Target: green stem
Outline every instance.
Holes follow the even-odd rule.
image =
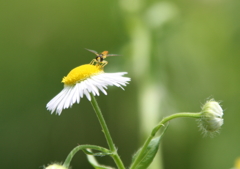
[[[107,154],[110,153],[110,150],[107,149],[99,146],[91,145],[80,145],[76,147],[69,153],[69,154],[66,159],[63,165],[68,168],[70,165],[70,163],[72,159],[77,152],[81,150],[90,149],[91,149],[103,152]]]
[[[166,117],[160,121],[158,125],[153,129],[150,136],[148,137],[143,146],[141,149],[140,153],[138,155],[135,159],[130,168],[130,169],[134,169],[142,159],[143,156],[145,151],[146,151],[147,147],[148,146],[150,142],[158,131],[159,131],[162,126],[164,126],[164,124],[173,119],[181,117],[186,117],[199,118],[201,117],[201,113],[177,113],[172,115],[171,115],[167,117]]]
[[[98,118],[99,122],[101,126],[106,139],[112,154],[113,155],[111,155],[114,160],[116,164],[119,169],[125,169],[124,165],[117,152],[117,149],[114,144],[111,136],[106,123],[100,109],[96,100],[93,94],[91,93],[90,92],[91,96],[91,103],[95,111]]]

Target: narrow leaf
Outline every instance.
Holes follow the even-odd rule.
[[[92,155],[88,155],[87,153],[87,157],[90,164],[96,169],[114,169],[114,168],[107,166],[101,165],[97,162],[96,158]],[[89,152],[92,152],[90,151],[92,150],[88,149]]]
[[[64,162],[64,166],[69,167],[72,160],[72,159],[78,151],[82,150],[86,153],[88,154],[88,153],[92,154],[92,152],[86,151],[91,149],[96,150],[101,152],[99,153],[103,153],[105,155],[110,154],[110,150],[107,149],[99,146],[93,145],[80,145],[76,147],[72,150],[71,151],[68,155]]]
[[[158,150],[159,146],[160,138],[161,138],[159,135],[159,137],[152,139],[148,146],[146,152],[145,150],[144,155],[134,169],[146,169],[152,162]],[[135,158],[141,150],[141,148],[135,155]]]
[[[111,155],[113,153],[107,152],[103,152],[93,153],[92,151],[88,151],[91,149],[83,149],[83,152],[87,155],[100,156],[102,157],[107,155]]]
[[[141,147],[133,157],[133,161],[132,164],[136,163],[135,164],[133,168],[133,166],[129,167],[132,169],[147,169],[147,168],[152,162],[159,148],[159,144],[161,139],[161,137],[164,133],[167,127],[166,126],[163,132],[162,132],[160,136],[157,137],[152,139],[148,145],[146,150],[144,151],[146,152],[142,152],[141,157],[138,157],[142,149]]]

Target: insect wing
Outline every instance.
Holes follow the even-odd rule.
[[[116,54],[109,54],[106,56],[120,56],[122,55]]]
[[[85,48],[87,50],[90,52],[91,52],[97,55],[98,56],[99,55],[97,51],[96,53],[96,51]]]

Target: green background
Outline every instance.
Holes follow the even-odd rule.
[[[106,50],[123,56],[107,58],[109,64],[105,67],[105,72],[116,72],[127,71],[132,80],[123,92],[120,88],[109,87],[108,95],[101,94],[97,99],[105,117],[114,141],[125,164],[129,167],[132,155],[141,145],[146,136],[142,134],[140,112],[142,103],[149,103],[140,101],[153,99],[141,93],[145,87],[151,90],[147,83],[151,82],[155,87],[157,95],[161,96],[158,120],[167,115],[177,112],[199,112],[201,106],[207,99],[212,97],[221,102],[224,112],[224,124],[220,133],[213,138],[203,137],[194,119],[178,119],[172,121],[162,141],[161,148],[162,160],[158,156],[156,161],[161,161],[164,169],[201,169],[230,168],[234,166],[234,162],[240,155],[240,125],[239,121],[240,65],[240,0],[174,0],[170,1],[104,0],[91,0],[85,1],[67,0],[1,0],[0,5],[0,101],[0,158],[1,168],[27,169],[34,168],[40,168],[52,162],[63,162],[71,149],[80,144],[93,144],[107,147],[106,143],[98,122],[90,103],[86,98],[82,99],[80,104],[76,104],[70,109],[64,110],[61,116],[49,113],[45,107],[48,101],[64,88],[60,81],[71,69],[82,64],[89,63],[95,56],[83,48],[89,48],[100,52]],[[73,159],[72,168],[91,168],[86,159],[84,153],[80,152]],[[112,160],[108,157],[99,157],[99,162],[113,166]],[[150,120],[149,125],[157,124]],[[146,47],[148,52],[144,53]]]

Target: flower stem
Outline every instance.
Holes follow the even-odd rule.
[[[138,155],[135,159],[130,168],[130,169],[134,169],[138,164],[142,158],[150,142],[158,131],[159,131],[162,126],[164,126],[164,124],[173,119],[181,117],[186,117],[199,118],[201,117],[201,113],[187,113],[183,112],[185,113],[177,113],[164,118],[165,119],[162,119],[159,123],[152,131],[150,136],[148,137],[143,146],[141,149],[140,153]]]
[[[98,119],[101,126],[106,139],[110,150],[111,150],[112,154],[113,155],[111,155],[114,160],[116,164],[119,169],[125,169],[124,165],[117,152],[117,149],[114,144],[111,136],[106,123],[103,116],[101,111],[95,98],[93,94],[91,93],[90,92],[91,96],[91,103],[94,109]]]

